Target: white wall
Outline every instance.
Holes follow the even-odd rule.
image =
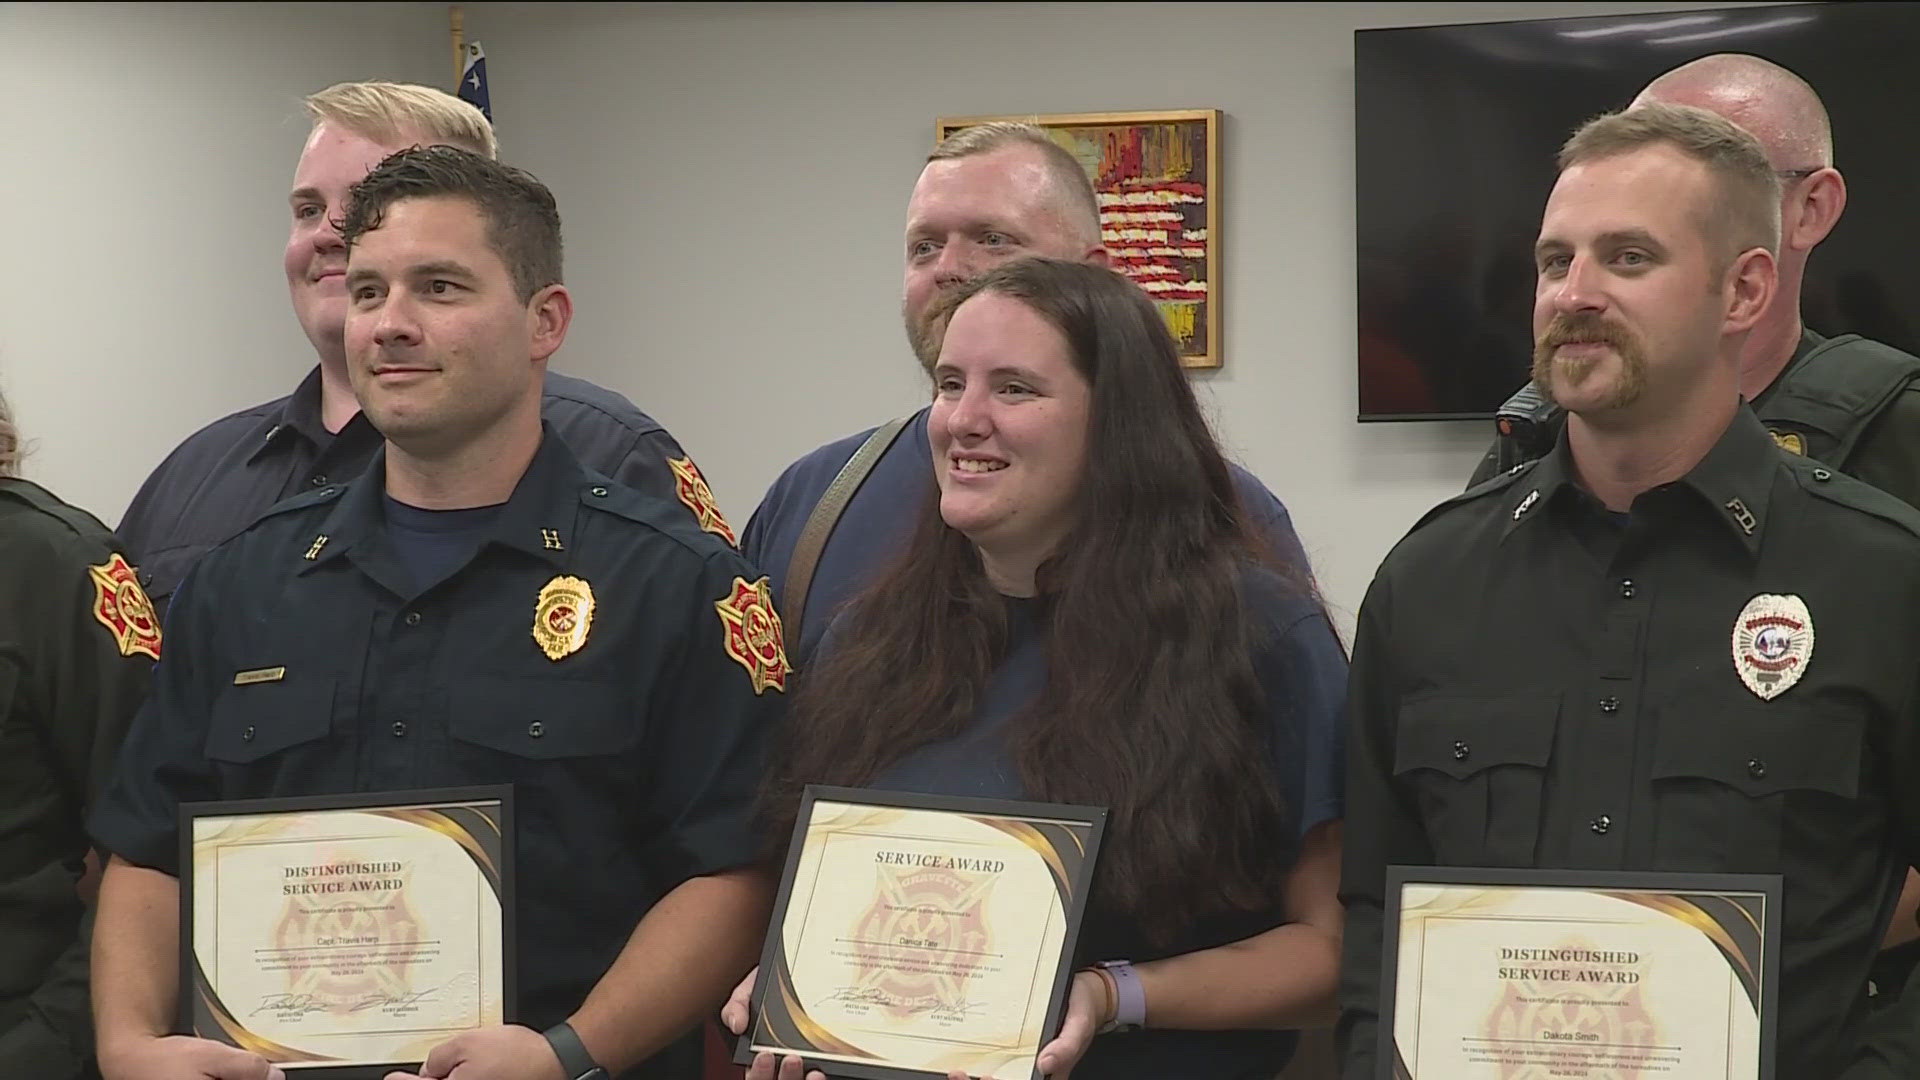
[[[1355,424],[1351,30],[1361,27],[1651,10],[1700,4],[1450,3],[1147,5],[818,4],[466,5],[467,29],[486,45],[503,153],[553,186],[568,225],[568,272],[580,315],[558,366],[625,392],[668,425],[699,460],[737,526],[782,467],[816,445],[917,406],[924,394],[898,325],[899,233],[906,199],[939,115],[1208,107],[1224,109],[1225,370],[1198,378],[1228,443],[1288,504],[1345,624],[1381,556],[1427,506],[1457,491],[1485,439],[1485,424]],[[442,4],[0,7],[0,192],[10,256],[0,260],[0,379],[38,448],[28,472],[114,521],[151,463],[204,420],[289,390],[312,358],[288,311],[279,266],[286,186],[304,129],[297,98],[337,79],[379,76],[447,84],[446,10]],[[1172,40],[1192,59],[1180,64],[1120,60],[1165,53]]]

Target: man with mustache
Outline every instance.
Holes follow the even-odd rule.
[[[290,229],[283,262],[294,313],[317,355],[317,364],[291,395],[234,413],[192,434],[155,469],[132,501],[118,528],[154,600],[163,610],[189,567],[216,544],[240,531],[278,500],[348,480],[363,471],[382,439],[360,411],[347,376],[343,335],[345,246],[337,229],[348,187],[389,154],[413,145],[452,145],[494,158],[498,148],[490,122],[472,105],[433,88],[382,82],[339,83],[306,98],[313,127],[297,163],[288,200]],[[705,529],[734,542],[699,471],[667,431],[622,396],[584,381],[548,372],[544,388],[542,412],[585,465],[629,486],[684,503]]]
[[[1025,255],[1105,264],[1098,200],[1080,162],[1033,124],[991,123],[955,133],[931,153],[910,198],[904,240],[903,316],[910,345],[926,371],[933,369],[925,318],[941,295],[991,267]],[[742,534],[742,550],[770,575],[785,616],[796,665],[802,670],[834,612],[872,578],[891,555],[903,548],[933,480],[925,407],[892,426],[871,429],[818,448],[790,466],[767,492]],[[1282,563],[1305,575],[1309,564],[1284,506],[1255,477],[1234,465],[1235,484],[1246,508]],[[809,525],[818,507],[851,485],[842,516],[817,534]],[[871,440],[874,458],[855,465],[856,452]]]
[[[1743,345],[1763,319],[1777,283],[1779,179],[1754,137],[1706,110],[1655,103],[1589,122],[1567,141],[1536,244],[1535,375],[1569,419],[1551,453],[1433,509],[1383,561],[1360,612],[1352,673],[1341,1027],[1347,1080],[1388,1076],[1380,1045],[1382,928],[1388,865],[1765,874],[1783,877],[1776,1076],[1910,1078],[1920,1067],[1919,997],[1867,1023],[1867,972],[1909,866],[1920,851],[1920,720],[1911,658],[1920,652],[1920,511],[1778,445],[1741,399]],[[1765,643],[1739,636],[1760,621],[1773,630]],[[1608,1019],[1583,1035],[1605,1039]]]
[[[1777,292],[1742,348],[1741,392],[1783,447],[1805,454],[1920,507],[1920,359],[1882,343],[1850,335],[1827,339],[1802,322],[1801,295],[1807,264],[1816,246],[1836,228],[1848,200],[1845,179],[1836,167],[1830,119],[1818,93],[1798,75],[1770,61],[1748,54],[1715,54],[1688,62],[1652,80],[1633,101],[1690,105],[1713,112],[1739,125],[1759,141],[1782,185]],[[1497,420],[1498,435],[1470,481],[1470,487],[1549,450],[1564,425],[1565,413],[1540,393],[1541,373],[1536,365],[1532,381],[1504,406]],[[1891,999],[1919,961],[1920,874],[1910,871],[1875,980],[1876,999]]]
[[[1846,184],[1835,162],[1830,120],[1818,93],[1799,76],[1772,62],[1747,54],[1715,54],[1691,61],[1652,80],[1632,103],[1664,102],[1705,108],[1743,127],[1759,141],[1781,183],[1782,242],[1778,254],[1778,291],[1742,350],[1741,391],[1781,444],[1874,485],[1915,506],[1920,502],[1920,359],[1884,344],[1849,335],[1829,340],[1802,323],[1801,294],[1807,263],[1817,245],[1835,229],[1848,202]],[[1564,412],[1543,396],[1536,379],[1510,399],[1497,415],[1497,437],[1471,478],[1469,487],[1549,450],[1564,423]]]

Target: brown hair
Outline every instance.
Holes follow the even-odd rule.
[[[563,241],[556,202],[550,191],[532,175],[473,152],[446,145],[407,148],[387,157],[351,188],[344,216],[337,226],[349,252],[362,235],[380,227],[387,209],[398,200],[442,196],[465,198],[473,202],[487,222],[487,241],[509,269],[519,298],[525,303],[544,287],[562,282]]]
[[[0,393],[0,477],[16,475],[20,456],[18,432],[11,418],[11,414],[4,395]]]
[[[1204,915],[1233,910],[1265,910],[1279,901],[1294,831],[1258,728],[1269,710],[1252,660],[1260,636],[1241,592],[1249,569],[1267,560],[1245,519],[1230,471],[1202,415],[1161,315],[1143,292],[1114,271],[1085,263],[1027,258],[995,268],[942,300],[947,313],[983,292],[1015,298],[1061,330],[1091,391],[1086,460],[1073,529],[1036,574],[1047,677],[1037,699],[1006,726],[1006,747],[1027,795],[1040,800],[1107,806],[1111,813],[1094,892],[1103,911],[1130,916],[1156,941],[1167,942]],[[1010,641],[1006,600],[989,584],[973,544],[941,519],[934,479],[928,469],[919,524],[906,552],[844,608],[814,666],[798,688],[766,803],[774,837],[788,836],[804,784],[865,785],[907,753],[967,730]],[[1313,595],[1304,569],[1295,568],[1302,592]]]
[[[1780,238],[1780,184],[1762,148],[1752,135],[1720,116],[1696,107],[1650,102],[1588,121],[1565,142],[1558,155],[1559,170],[1657,145],[1669,145],[1706,167],[1719,189],[1706,211],[1708,231],[1725,242],[1727,259],[1757,247],[1776,253]]]

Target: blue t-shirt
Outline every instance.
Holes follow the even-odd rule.
[[[1274,858],[1291,864],[1307,831],[1343,815],[1346,657],[1321,607],[1270,570],[1249,571],[1241,597],[1255,628],[1253,666],[1267,702],[1256,735],[1270,752],[1264,762],[1281,794],[1294,834],[1273,837]],[[1005,658],[987,682],[973,723],[954,737],[918,748],[883,771],[871,786],[890,790],[1028,800],[1006,746],[1006,727],[1041,693],[1046,678],[1043,599],[1009,599],[1009,638]],[[1152,1029],[1098,1037],[1073,1075],[1106,1080],[1163,1080],[1170,1077],[1270,1079],[1290,1060],[1297,1038],[1295,1032],[1257,1030],[1212,1032]],[[1097,891],[1091,898],[1075,962],[1081,965],[1104,959],[1143,961],[1229,944],[1261,933],[1287,921],[1282,908],[1208,918],[1170,947],[1153,948],[1139,926],[1102,909]]]
[[[448,577],[466,564],[490,535],[505,503],[481,507],[450,510],[431,510],[414,507],[388,496],[382,496],[389,540],[395,553],[408,573],[416,590],[422,590]]]
[[[909,541],[923,504],[937,490],[927,432],[929,408],[920,410],[881,457],[846,508],[821,555],[811,583],[801,626],[784,626],[789,658],[803,671],[834,613],[874,578]],[[788,566],[810,513],[873,428],[816,449],[787,468],[766,494],[741,535],[741,551],[770,578],[776,603],[782,598]],[[1256,477],[1232,465],[1233,478],[1252,527],[1284,562],[1306,570],[1309,564],[1285,507]]]

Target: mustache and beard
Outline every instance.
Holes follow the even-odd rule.
[[[1605,346],[1619,359],[1620,375],[1599,399],[1581,404],[1580,412],[1620,409],[1633,404],[1644,392],[1647,380],[1647,359],[1645,349],[1629,331],[1594,314],[1556,315],[1536,341],[1531,368],[1531,377],[1549,399],[1565,407],[1554,392],[1556,374],[1575,387],[1584,381],[1604,357],[1598,354],[1561,357],[1556,354],[1561,345],[1592,344]]]
[[[937,300],[922,311],[916,312],[903,301],[902,318],[907,337],[914,353],[924,371],[931,373],[938,360],[944,333],[944,325],[930,313],[939,306]]]

